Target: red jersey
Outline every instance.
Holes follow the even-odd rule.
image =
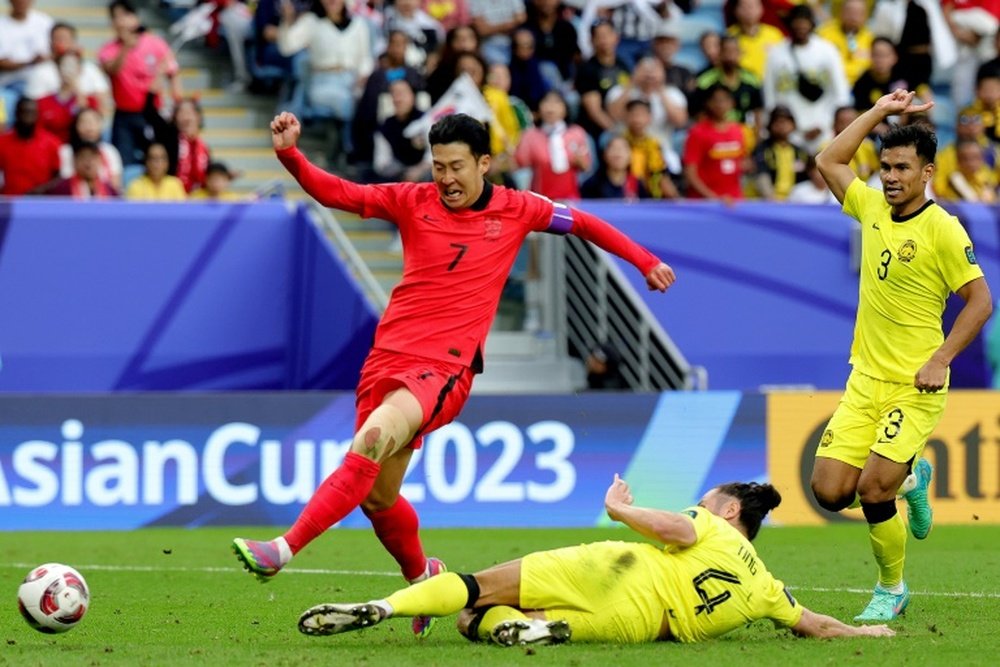
[[[742,161],[745,156],[745,135],[742,125],[731,121],[719,129],[711,120],[702,120],[691,127],[685,144],[683,160],[686,165],[693,165],[703,183],[718,196],[729,196],[733,198],[742,198],[741,178],[742,174]],[[700,194],[690,187],[686,196],[693,198],[701,198]]]
[[[37,126],[31,138],[23,139],[12,130],[0,135],[0,172],[3,176],[3,185],[0,191],[1,195],[23,195],[59,176],[60,166],[59,149],[61,144],[55,136]]]
[[[393,290],[388,306],[376,330],[374,347],[464,365],[480,372],[482,365],[482,349],[493,320],[505,282],[526,235],[533,231],[577,234],[632,262],[646,275],[660,260],[600,219],[537,195],[487,184],[482,197],[471,207],[454,211],[442,203],[434,183],[403,183],[363,186],[335,177],[310,164],[296,148],[278,152],[278,157],[309,194],[324,205],[356,213],[361,216],[390,220],[398,226],[405,253],[402,280]]]

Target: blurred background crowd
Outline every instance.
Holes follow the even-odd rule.
[[[0,22],[0,194],[173,200],[238,198],[231,185],[240,173],[217,159],[204,137],[200,91],[182,87],[176,49],[214,49],[228,55],[227,94],[273,98],[275,109],[296,112],[316,141],[314,159],[330,170],[363,182],[430,179],[430,159],[424,140],[429,122],[451,109],[476,111],[489,125],[494,155],[491,180],[559,199],[584,198],[833,201],[816,170],[812,156],[884,93],[905,87],[936,103],[933,113],[895,121],[933,124],[940,139],[937,174],[929,187],[933,198],[993,203],[997,198],[1000,86],[1000,0],[166,0],[153,7],[115,0],[106,6],[110,38],[93,51],[82,48],[75,25],[55,9],[43,11],[31,0],[8,0]],[[854,165],[859,177],[878,185],[877,133],[858,153]],[[139,9],[160,12],[170,29],[159,31],[144,26]]]

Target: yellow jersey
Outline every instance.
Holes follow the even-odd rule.
[[[916,212],[902,219],[896,219],[882,192],[854,179],[845,192],[843,212],[861,222],[862,254],[858,307],[850,362],[855,369],[876,379],[911,385],[916,373],[943,342],[942,317],[947,297],[969,282],[984,275],[975,258],[971,240],[959,221],[931,200]]]
[[[177,176],[165,175],[159,184],[153,182],[148,176],[144,174],[129,184],[125,194],[127,200],[168,201],[186,201],[187,195],[183,184]]]
[[[839,20],[833,19],[817,27],[816,34],[834,45],[842,59],[845,75],[849,83],[852,87],[857,80],[871,65],[871,49],[875,35],[864,26],[855,34],[849,35],[843,31]]]
[[[742,31],[739,26],[735,24],[729,27],[727,31],[730,35],[737,37],[741,53],[740,66],[752,73],[760,80],[764,79],[767,60],[767,53],[771,47],[784,41],[784,34],[777,28],[768,24],[760,23],[756,34],[749,34]]]
[[[688,547],[667,546],[661,562],[662,576],[653,582],[664,602],[672,636],[680,642],[694,642],[716,637],[759,619],[770,619],[779,627],[792,627],[800,621],[803,610],[783,584],[770,574],[749,540],[722,518],[701,507],[691,507],[681,513],[691,518],[697,537],[695,543]]]

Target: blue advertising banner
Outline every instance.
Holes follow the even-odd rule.
[[[211,391],[227,390],[352,389],[372,340],[377,314],[301,207],[290,208],[280,201],[245,204],[173,204],[75,201],[26,198],[0,204],[0,392]]]
[[[290,525],[314,490],[349,450],[354,418],[354,397],[349,393],[286,393],[235,395],[0,396],[0,530],[123,529],[160,525]],[[428,527],[499,526],[591,526],[603,521],[603,497],[615,471],[633,483],[637,503],[676,509],[695,503],[707,489],[723,481],[766,479],[764,398],[731,392],[712,393],[616,394],[569,396],[472,397],[459,420],[430,434],[413,458],[402,489]],[[367,519],[357,510],[340,524],[347,527],[368,526]]]
[[[807,385],[822,389],[843,389],[849,370],[848,361],[858,297],[858,273],[851,268],[852,237],[858,224],[833,205],[800,205],[753,202],[736,204],[655,202],[625,205],[620,202],[587,200],[578,205],[606,219],[672,265],[679,279],[666,295],[648,293],[643,277],[629,264],[616,260],[640,297],[690,362],[707,368],[710,389],[757,391],[763,385]],[[995,207],[965,204],[946,208],[959,217],[974,243],[976,256],[995,292],[1000,280],[1000,244]],[[952,387],[990,386],[980,338],[958,357],[952,367]],[[962,303],[953,295],[944,321],[948,330]]]

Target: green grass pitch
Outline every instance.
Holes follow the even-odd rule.
[[[334,601],[361,601],[381,597],[402,584],[397,568],[370,531],[332,531],[298,555],[291,568],[263,586],[243,571],[228,549],[232,537],[270,538],[276,529],[151,529],[126,532],[0,532],[0,638],[0,666],[125,665],[337,665],[397,666],[408,665],[637,665],[683,664],[756,665],[1000,665],[1000,526],[937,527],[925,542],[910,541],[906,576],[914,594],[907,615],[895,624],[899,634],[893,639],[799,640],[763,621],[702,645],[654,644],[641,646],[577,645],[509,649],[469,643],[454,631],[453,619],[440,619],[429,639],[417,642],[409,632],[409,619],[394,619],[366,631],[322,638],[301,636],[294,627],[299,613],[315,603]],[[755,545],[771,571],[790,586],[803,605],[847,621],[865,605],[875,574],[864,526],[838,525],[821,528],[764,528]],[[452,571],[474,571],[531,551],[603,539],[634,539],[628,530],[463,530],[425,530],[423,539],[428,553],[444,558]],[[92,588],[92,606],[81,626],[63,635],[44,635],[31,630],[17,614],[16,589],[30,567],[48,561],[64,562],[79,568]]]

